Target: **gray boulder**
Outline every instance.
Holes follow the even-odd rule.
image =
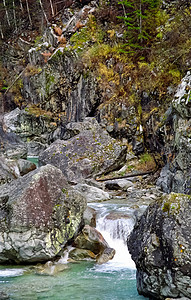
[[[26,158],[27,156],[27,149],[26,144],[22,142],[19,136],[18,136],[14,133],[10,132],[6,132],[5,128],[3,128],[0,124],[0,156],[4,155],[9,158],[15,159],[22,158]]]
[[[68,186],[66,179],[60,170],[53,166],[47,165],[31,172],[28,174],[0,187],[0,263],[13,261],[17,263],[26,262],[32,262],[45,261],[53,258],[58,255],[68,241],[76,235],[81,224],[83,213],[86,207],[86,200],[80,192]]]
[[[134,183],[132,181],[125,179],[117,179],[113,180],[109,180],[105,183],[105,187],[110,190],[125,190],[125,191],[130,187],[134,187]]]
[[[128,239],[128,247],[137,268],[137,288],[139,293],[147,297],[159,299],[184,297],[191,298],[191,230],[190,232],[191,222],[190,210],[191,208],[191,198],[187,195],[170,193],[172,194],[163,196],[162,199],[149,206],[145,212],[137,222],[133,230]]]
[[[109,193],[106,192],[99,188],[87,185],[88,184],[77,184],[76,187],[76,189],[80,191],[86,198],[88,203],[89,202],[100,202],[111,199]]]
[[[97,263],[100,264],[105,263],[113,258],[115,254],[115,249],[109,247],[108,243],[105,240],[100,232],[93,227],[89,226],[90,225],[85,225],[83,229],[81,234],[77,236],[77,237],[74,241],[73,245],[78,249],[86,249],[85,253],[88,253],[88,256],[92,258],[96,258]],[[84,251],[77,250],[73,252],[76,253],[84,253]],[[95,257],[91,254],[94,253]]]
[[[11,170],[9,166],[7,165],[6,160],[5,158],[1,157],[0,158],[0,185],[7,183],[15,179],[16,177],[17,179],[17,174],[15,174],[15,170]]]
[[[45,144],[39,143],[41,142],[32,141],[31,142],[27,142],[27,156],[37,156],[39,155],[41,151],[45,150],[47,147],[47,145]]]
[[[18,135],[24,142],[35,141],[36,143],[36,152],[37,150],[37,146],[40,150],[44,148],[43,147],[42,143],[44,144],[48,142],[51,136],[56,129],[57,125],[48,113],[48,112],[41,110],[34,106],[30,106],[24,110],[21,110],[18,108],[10,112],[5,114],[3,120],[3,125],[8,133],[14,133]],[[30,149],[31,144],[28,148]],[[34,145],[31,146],[34,147]]]
[[[86,225],[90,225],[92,227],[96,227],[96,214],[97,214],[95,209],[92,208],[88,206],[87,207],[84,212],[83,217],[85,226]]]
[[[127,151],[126,146],[122,145],[115,140],[109,136],[109,134],[105,131],[97,124],[97,126],[93,126],[90,130],[85,130],[81,132],[77,135],[66,141],[58,140],[53,143],[44,151],[40,154],[39,159],[39,165],[52,164],[61,169],[63,173],[69,181],[74,182],[79,182],[86,178],[93,177],[100,175],[121,167],[125,160],[126,152]]]
[[[0,158],[0,185],[7,183],[19,177],[20,176],[22,176],[35,169],[36,167],[37,166],[33,163],[29,161],[22,159],[17,159],[19,160],[4,158],[6,157],[2,156]]]

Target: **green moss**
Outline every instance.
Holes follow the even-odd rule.
[[[141,155],[139,161],[141,163],[149,162],[153,160],[152,156],[148,153],[145,153]]]
[[[162,210],[165,212],[168,212],[169,214],[170,208],[170,203],[164,203]]]
[[[49,60],[50,65],[52,62],[53,64],[56,63],[60,63],[63,56],[65,52],[64,51],[62,52],[61,50],[57,50],[59,51],[56,51],[56,53],[52,55],[50,61]]]
[[[175,215],[179,213],[181,206],[181,202],[183,198],[185,198],[189,199],[190,202],[191,200],[191,196],[179,193],[171,193],[170,195],[166,196],[163,197],[163,204],[162,208],[163,212],[168,213],[168,215]]]
[[[55,82],[55,80],[54,75],[47,73],[45,73],[46,81],[46,87],[45,85],[46,94],[49,95],[51,88],[51,86],[53,86]]]

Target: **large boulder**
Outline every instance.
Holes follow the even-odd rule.
[[[25,142],[29,142],[34,140],[33,144],[30,143],[28,147],[30,151],[34,156],[34,149],[30,149],[35,147],[35,155],[39,155],[38,151],[44,150],[43,144],[48,143],[57,127],[57,125],[54,120],[48,112],[41,110],[35,106],[32,105],[22,110],[18,108],[10,112],[5,114],[3,120],[3,126],[7,133],[14,133],[18,136]]]
[[[122,145],[112,138],[110,137],[108,133],[104,130],[97,124],[91,127],[91,129],[82,131],[82,132],[66,141],[58,140],[53,143],[44,151],[40,153],[39,160],[39,165],[51,164],[61,169],[63,173],[69,181],[74,182],[81,182],[84,178],[93,177],[106,173],[120,167],[124,163],[127,149]]]
[[[76,235],[81,225],[83,213],[86,207],[86,200],[81,193],[73,188],[68,186],[67,182],[62,172],[54,166],[48,165],[31,172],[24,176],[0,187],[0,263],[13,261],[18,263],[25,262],[32,262],[45,261],[55,257],[63,248],[66,243]]]
[[[29,161],[22,159],[17,159],[19,160],[4,158],[6,157],[2,156],[0,158],[0,185],[7,183],[19,177],[20,176],[22,176],[35,169],[36,169],[36,165],[33,163]]]
[[[100,202],[105,201],[110,199],[110,197],[109,193],[106,192],[99,188],[92,186],[90,186],[86,184],[80,184],[80,183],[76,185],[76,189],[83,193],[87,200],[87,202]]]
[[[145,296],[158,299],[164,299],[168,297],[172,298],[185,297],[191,298],[191,233],[190,229],[191,225],[191,217],[190,213],[191,205],[191,197],[187,195],[171,193],[173,194],[163,196],[162,199],[149,206],[138,222],[136,224],[128,239],[128,247],[137,268],[137,284],[138,292]]]

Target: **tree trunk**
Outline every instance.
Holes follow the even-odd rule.
[[[6,5],[5,0],[3,0],[3,2],[5,9],[5,13],[7,18],[7,22],[10,27],[10,22],[7,9]]]
[[[52,17],[54,17],[54,12],[52,0],[49,0],[50,2],[51,9],[52,13]]]
[[[28,2],[28,0],[26,0],[26,4],[27,8],[28,16],[31,27],[32,25],[32,20],[30,14]]]
[[[142,5],[141,1],[143,0],[140,0],[140,13],[139,22],[139,26],[140,30],[139,28],[141,39],[140,40],[142,44]]]
[[[47,16],[43,7],[42,2],[43,1],[39,0],[40,5],[45,18],[46,22],[49,23]]]
[[[22,0],[20,0],[20,6],[22,13],[24,12],[22,2]]]
[[[13,0],[12,4],[13,2],[13,15],[14,19],[15,29],[17,30],[16,16],[15,7],[15,5],[14,0]]]
[[[2,27],[0,22],[0,28],[1,38],[4,39],[4,37]]]

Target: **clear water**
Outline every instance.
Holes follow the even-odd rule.
[[[98,228],[102,233],[110,246],[116,248],[116,254],[114,259],[102,265],[98,265],[93,262],[68,263],[68,268],[54,276],[49,276],[37,275],[30,271],[30,267],[10,267],[0,266],[0,295],[2,291],[10,296],[10,300],[39,300],[41,299],[52,300],[78,299],[83,300],[139,300],[148,299],[138,295],[136,288],[136,271],[135,266],[128,252],[126,244],[123,239],[124,235],[126,236],[128,230],[131,230],[133,221],[129,219],[124,220],[120,220],[120,230],[116,229],[119,225],[117,220],[109,221],[105,218],[110,211],[125,211],[130,212],[128,207],[120,207],[119,205],[93,204],[92,206],[98,210]],[[115,231],[119,231],[118,235],[112,236]]]
[[[135,270],[126,269],[114,270],[104,269],[103,266],[98,266],[93,263],[87,262],[82,262],[78,264],[71,264],[69,269],[54,276],[46,276],[30,274],[21,275],[21,269],[18,269],[18,276],[11,271],[8,277],[8,269],[5,276],[2,267],[0,270],[0,278],[1,292],[7,293],[10,297],[10,299],[25,300],[45,299],[48,300],[50,299],[59,300],[63,299],[104,300],[112,299],[110,300],[135,299],[133,300],[147,299],[138,295],[136,289],[135,274]]]
[[[27,160],[33,162],[38,168],[39,165],[38,160],[38,156],[29,156],[28,155]]]

